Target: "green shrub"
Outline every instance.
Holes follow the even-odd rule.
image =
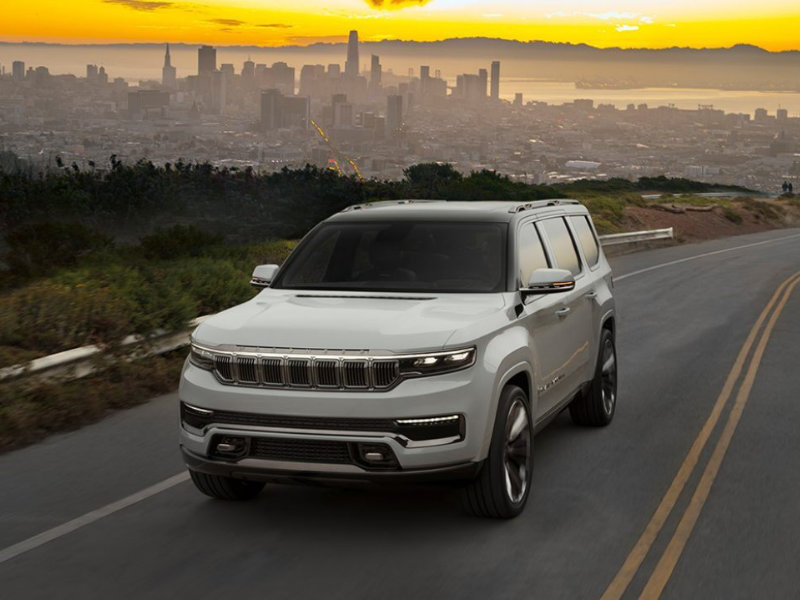
[[[18,277],[27,278],[41,276],[54,272],[61,267],[74,265],[90,254],[111,249],[114,243],[112,238],[89,228],[79,223],[40,222],[21,226],[10,232],[5,238],[9,249],[4,258],[10,272]]]
[[[723,216],[728,220],[736,224],[740,224],[743,222],[743,218],[741,214],[732,207],[727,206],[723,208]]]
[[[0,297],[0,345],[38,351],[46,354],[93,343],[109,343],[132,331],[132,316],[136,310],[135,304],[106,288],[82,284],[72,286],[50,280],[32,283]]]
[[[223,241],[223,236],[202,231],[193,226],[176,225],[167,229],[158,230],[154,233],[140,239],[140,252],[143,257],[149,260],[163,260],[184,257],[197,257],[209,254],[214,247],[220,245]]]
[[[757,200],[752,198],[742,198],[742,206],[754,213],[757,217],[764,218],[768,220],[779,220],[785,212],[785,209],[781,206],[764,201]]]

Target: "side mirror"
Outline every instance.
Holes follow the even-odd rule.
[[[256,266],[253,272],[250,284],[261,289],[269,286],[279,268],[279,265],[270,264],[265,265],[260,265]]]
[[[575,281],[574,277],[570,271],[562,269],[558,269],[541,268],[535,270],[531,275],[527,288],[520,289],[523,294],[530,294],[553,293],[564,292],[573,290],[575,286]]]

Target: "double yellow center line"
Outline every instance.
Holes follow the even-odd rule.
[[[726,423],[689,503],[684,512],[671,538],[648,580],[640,596],[643,600],[654,600],[660,597],[671,576],[695,525],[718,472],[749,397],[767,344],[776,323],[794,289],[800,282],[800,272],[796,272],[780,285],[752,328],[738,355],[712,410],[647,526],[616,575],[604,593],[601,600],[619,600],[633,580],[675,506],[688,481],[697,467],[699,458],[733,393],[746,364],[747,369],[740,385]],[[755,349],[747,365],[747,359],[755,344]]]

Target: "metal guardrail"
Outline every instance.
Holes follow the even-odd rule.
[[[674,232],[672,227],[669,228],[645,231],[632,232],[599,236],[599,238],[603,246],[611,246],[625,244],[651,241],[674,238]]]
[[[97,345],[89,345],[38,358],[26,363],[0,368],[0,383],[23,377],[39,381],[54,379],[71,380],[81,379],[99,370],[102,365],[101,359],[106,357],[107,349]],[[191,331],[209,316],[203,316],[190,321],[188,329],[178,332],[159,331],[149,336],[131,335],[120,341],[120,349],[124,360],[132,360],[166,353],[188,345]]]
[[[83,378],[99,370],[102,363],[97,360],[103,357],[107,349],[97,345],[90,345],[35,359],[27,363],[0,368],[0,382],[7,381],[24,377],[40,381],[58,378],[72,380]],[[191,320],[188,329],[178,332],[159,331],[149,336],[130,335],[121,341],[120,346],[127,360],[166,353],[188,345],[190,332],[211,314]],[[605,235],[599,237],[603,247],[673,238],[673,228]]]

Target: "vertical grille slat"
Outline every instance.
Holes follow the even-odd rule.
[[[218,355],[214,357],[215,370],[220,379],[230,382],[233,381],[232,359],[230,356]]]
[[[262,360],[262,366],[263,382],[267,385],[284,385],[283,371],[282,364],[282,360],[277,358],[270,358]]]
[[[367,369],[368,365],[367,361],[345,361],[343,364],[343,383],[345,388],[367,388],[368,386]]]
[[[287,361],[288,383],[290,386],[301,387],[310,387],[311,385],[310,369],[311,361],[307,359],[290,359]]]
[[[239,382],[253,384],[258,383],[258,377],[256,367],[256,359],[249,357],[238,357],[237,362],[238,372],[238,376],[237,378]]]
[[[389,360],[385,361],[375,361],[373,364],[373,383],[376,388],[387,388],[393,385],[399,376],[399,361],[393,360]]]
[[[339,363],[335,360],[317,360],[314,365],[315,371],[315,382],[318,387],[329,388],[338,388],[340,384],[339,381]]]

